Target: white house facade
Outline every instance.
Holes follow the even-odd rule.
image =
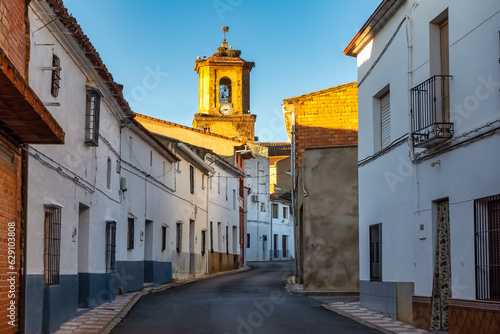
[[[61,323],[75,316],[79,308],[93,307],[111,299],[118,294],[118,289],[111,286],[111,275],[106,268],[106,244],[107,222],[120,222],[121,216],[122,194],[120,190],[120,128],[123,121],[134,116],[120,93],[120,88],[105,69],[97,70],[102,62],[95,51],[84,53],[82,48],[89,45],[80,29],[69,31],[69,27],[79,27],[73,19],[63,20],[64,12],[55,13],[60,7],[56,2],[51,5],[44,1],[32,1],[29,6],[29,15],[31,39],[29,73],[31,85],[55,118],[66,131],[65,144],[60,146],[34,145],[29,147],[27,226],[26,245],[26,315],[25,331],[31,333],[50,332],[56,330]]]
[[[273,261],[278,260],[289,260],[294,259],[295,254],[294,229],[294,220],[292,214],[293,214],[290,201],[279,199],[275,199],[271,198],[271,217],[270,234],[272,238],[272,243],[270,259]]]
[[[500,79],[499,54],[500,2],[492,0],[479,2],[455,1],[383,1],[344,52],[357,58],[359,106],[359,206],[360,304],[425,329],[447,330],[451,333],[492,333],[500,318],[500,240],[498,232],[500,225],[500,157],[498,149],[500,145]],[[489,320],[476,323],[480,318]]]
[[[214,168],[215,173],[207,182],[209,202],[209,212],[207,232],[208,246],[210,257],[208,272],[210,273],[227,270],[237,269],[240,263],[239,259],[240,255],[240,195],[240,177],[245,175],[244,174],[219,156],[213,153],[209,153],[205,155],[205,161]]]
[[[246,261],[270,261],[271,249],[271,219],[270,211],[271,209],[269,185],[269,158],[259,155],[257,152],[254,159],[245,160],[245,187],[250,189],[247,201],[247,228],[245,232],[246,255]]]

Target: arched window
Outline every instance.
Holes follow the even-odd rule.
[[[232,94],[231,81],[228,77],[224,77],[220,79],[219,84],[219,103],[231,103],[232,101]]]

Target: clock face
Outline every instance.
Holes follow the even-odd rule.
[[[229,115],[231,113],[232,109],[230,105],[228,104],[224,104],[220,106],[219,112],[223,115]]]

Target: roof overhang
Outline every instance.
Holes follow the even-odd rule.
[[[397,10],[406,0],[383,0],[382,2],[355,36],[343,52],[346,55],[356,57],[363,49],[384,26]]]
[[[195,166],[206,175],[214,175],[215,173],[215,169],[214,169],[210,166],[200,157],[194,152],[184,143],[181,142],[177,144],[177,145],[180,150],[180,152],[185,159],[186,160]]]
[[[17,144],[64,144],[65,133],[62,128],[46,108],[5,55],[0,48],[0,132]]]

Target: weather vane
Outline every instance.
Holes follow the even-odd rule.
[[[229,29],[229,28],[228,26],[224,26],[220,29],[222,29],[224,33],[223,38],[224,38],[224,42],[226,42],[226,35]]]

